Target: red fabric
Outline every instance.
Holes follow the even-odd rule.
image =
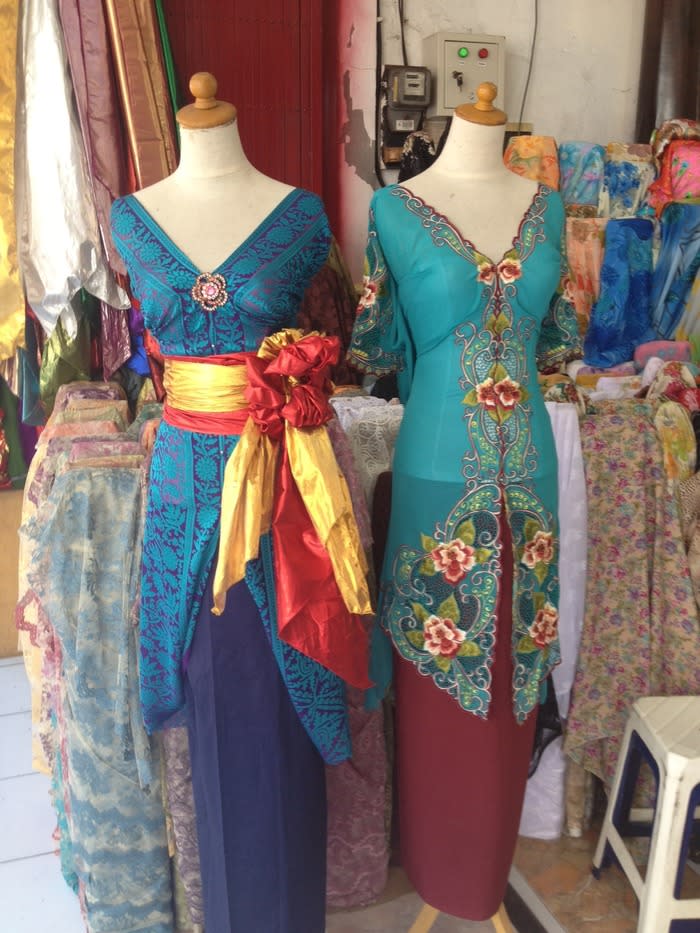
[[[513,572],[510,533],[502,520],[504,548],[503,571],[497,615],[497,636],[493,668],[492,700],[487,721],[463,711],[449,695],[437,688],[431,678],[420,675],[414,665],[396,656],[396,727],[400,858],[408,877],[424,901],[441,911],[476,922],[495,916],[504,896],[517,837],[537,717],[535,709],[523,724],[518,726],[512,711],[512,670],[511,649]]]
[[[368,633],[361,617],[348,611],[337,585],[329,556],[317,534],[292,474],[286,448],[282,443],[277,468],[272,521],[278,630],[282,640],[335,673],[348,684],[363,689],[368,688]],[[239,365],[245,361],[249,380],[245,392],[249,408],[229,413],[201,413],[172,409],[165,403],[163,417],[167,423],[186,429],[218,434],[240,433],[249,416],[261,431],[277,442],[283,442],[285,421],[298,428],[322,426],[334,416],[328,400],[330,384],[327,378],[328,367],[338,360],[339,339],[309,335],[294,344],[284,347],[273,361],[246,353],[204,358],[200,362]],[[283,377],[293,377],[293,386],[287,399]],[[196,361],[195,357],[169,357]]]

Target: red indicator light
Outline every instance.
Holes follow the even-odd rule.
[[[479,49],[478,55],[480,59],[484,59],[488,57],[489,53],[488,49],[484,48],[480,48],[482,49]]]

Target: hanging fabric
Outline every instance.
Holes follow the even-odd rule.
[[[147,0],[104,0],[129,147],[135,175],[135,187],[139,189],[162,179],[174,171],[177,161],[174,122],[165,75],[158,27],[152,3]]]
[[[0,125],[2,129],[0,136],[0,361],[12,357],[16,348],[22,344],[24,331],[24,297],[19,275],[13,202],[14,190],[14,146],[16,82],[16,46],[18,15],[18,5],[16,0],[0,0],[0,47],[4,50],[0,60]]]
[[[19,261],[27,297],[48,336],[52,333],[62,314],[69,337],[75,334],[77,324],[70,306],[71,299],[81,287],[115,307],[127,307],[127,295],[116,283],[104,255],[85,153],[73,103],[73,91],[69,76],[56,0],[27,0],[22,6],[18,43],[18,93],[16,156],[16,203]]]

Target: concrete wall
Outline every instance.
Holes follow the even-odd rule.
[[[533,124],[533,133],[553,136],[559,141],[577,139],[603,143],[611,141],[633,141],[640,63],[645,0],[538,0],[538,28],[529,87],[522,120]],[[337,233],[355,279],[361,274],[368,202],[375,182],[372,148],[367,141],[375,139],[375,58],[376,0],[339,0],[342,9],[337,63],[345,83],[346,120],[341,151],[341,225]],[[421,65],[422,38],[439,31],[471,32],[504,35],[506,39],[505,109],[511,121],[518,120],[528,67],[533,32],[535,0],[404,0],[405,36],[409,64]],[[380,0],[383,35],[383,62],[396,64],[402,61],[396,0]],[[396,175],[386,172],[386,181],[393,181]]]

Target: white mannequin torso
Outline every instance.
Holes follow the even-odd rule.
[[[464,238],[468,239],[478,251],[497,263],[510,248],[524,214],[529,207],[538,188],[538,183],[515,174],[505,167],[502,156],[505,125],[490,126],[471,122],[455,113],[444,147],[436,161],[425,171],[406,181],[404,187],[420,198],[437,212],[445,216]]]
[[[162,181],[136,192],[135,196],[161,228],[199,271],[212,271],[231,255],[294,188],[264,175],[249,162],[242,147],[236,120],[219,126],[193,129],[181,127],[181,156],[177,169]]]

